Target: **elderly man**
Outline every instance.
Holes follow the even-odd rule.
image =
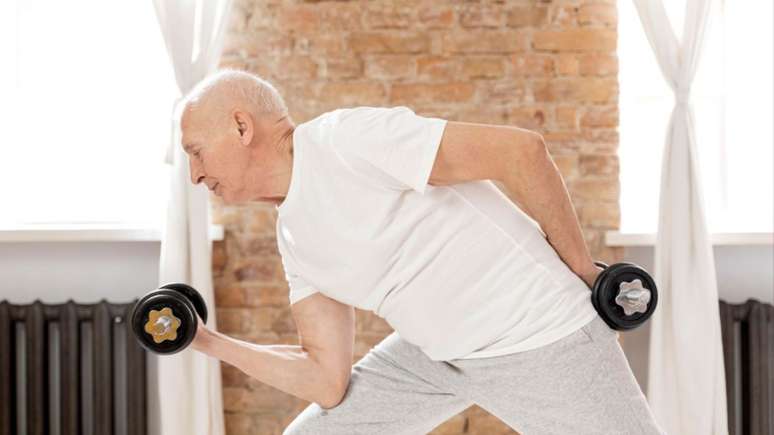
[[[252,74],[226,69],[209,76],[187,95],[181,121],[183,146],[190,157],[191,182],[204,183],[227,203],[268,202],[275,205],[277,242],[289,287],[289,299],[300,345],[261,345],[243,342],[200,326],[191,347],[231,364],[256,379],[312,403],[285,429],[285,434],[422,434],[475,403],[525,434],[592,433],[661,434],[618,343],[618,334],[602,321],[590,302],[590,287],[601,269],[593,264],[562,179],[539,133],[516,127],[459,122],[419,116],[407,107],[356,107],[333,110],[295,126],[281,96],[270,83]],[[353,366],[354,307],[374,312],[395,330]],[[517,206],[491,181],[499,181],[517,198]]]

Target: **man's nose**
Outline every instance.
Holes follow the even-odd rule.
[[[200,169],[197,166],[194,161],[191,160],[189,166],[191,178],[191,182],[196,185],[197,184],[204,178],[204,175],[200,173]]]

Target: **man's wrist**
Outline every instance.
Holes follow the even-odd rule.
[[[216,338],[213,332],[206,328],[199,328],[193,340],[190,345],[192,349],[205,353],[210,353],[213,344]]]

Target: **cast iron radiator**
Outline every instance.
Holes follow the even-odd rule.
[[[751,299],[742,304],[729,304],[720,300],[720,312],[726,381],[729,435],[774,435],[774,306]]]
[[[38,301],[25,305],[16,305],[0,301],[0,435],[30,434],[95,435],[112,434],[137,435],[146,433],[146,369],[145,354],[132,335],[128,320],[134,303],[113,304],[103,301],[91,305],[77,304],[71,301],[56,305],[47,305]]]

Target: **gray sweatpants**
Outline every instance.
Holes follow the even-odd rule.
[[[313,403],[300,413],[283,432],[287,435],[304,434],[326,435],[365,434],[425,434],[447,419],[476,404],[522,434],[665,434],[657,424],[635,379],[617,339],[618,333],[610,328],[597,316],[589,323],[573,333],[555,342],[537,349],[497,357],[443,361],[432,361],[416,346],[405,341],[394,331],[353,366],[349,386],[343,401],[336,407],[326,410]]]

